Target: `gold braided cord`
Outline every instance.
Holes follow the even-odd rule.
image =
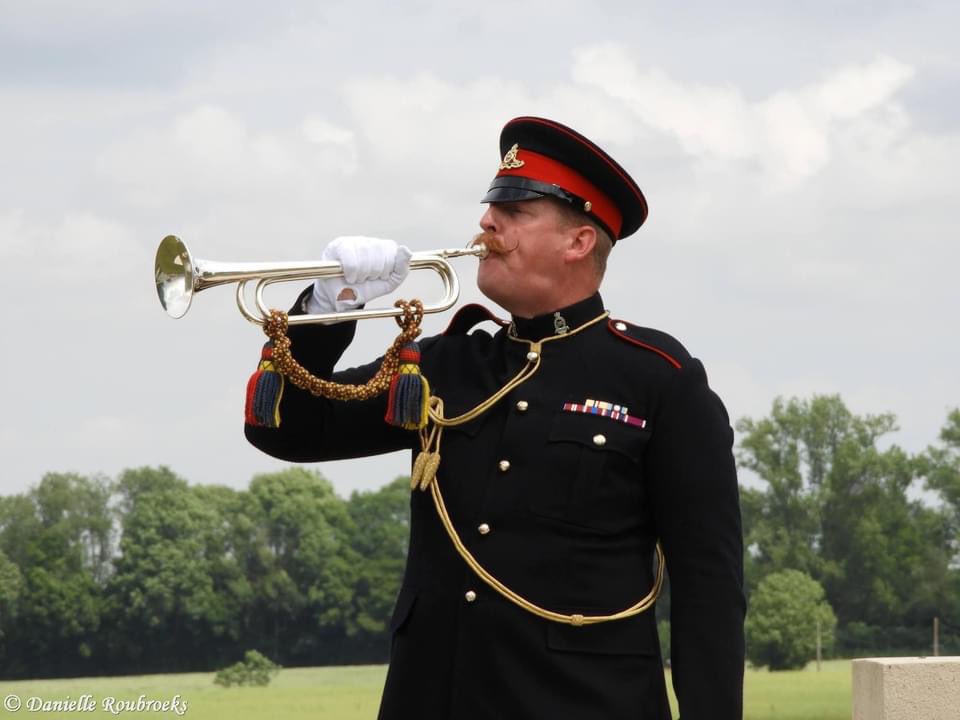
[[[519,371],[517,375],[498,391],[472,409],[458,416],[451,418],[444,418],[442,412],[443,406],[442,401],[438,403],[431,403],[429,411],[430,420],[440,426],[447,427],[457,426],[470,421],[483,414],[516,388],[535,374],[539,368],[542,352],[542,345],[555,340],[568,338],[603,320],[609,316],[609,312],[605,312],[600,315],[586,322],[575,329],[566,333],[548,337],[536,342],[507,336],[510,340],[528,344],[531,353],[535,355],[531,361],[529,354],[527,364]]]
[[[287,313],[273,309],[264,323],[264,332],[273,342],[273,361],[278,371],[297,387],[308,391],[315,395],[338,400],[366,400],[385,392],[389,387],[392,378],[400,366],[399,354],[404,345],[414,340],[421,333],[420,326],[423,316],[423,306],[421,301],[415,299],[409,302],[397,300],[394,306],[402,309],[402,316],[395,319],[402,330],[385,354],[379,369],[369,381],[361,385],[341,384],[319,378],[308,371],[293,358],[291,351],[291,341],[287,335],[288,323]]]
[[[657,569],[654,585],[646,596],[630,607],[610,615],[563,614],[540,607],[512,590],[492,575],[476,560],[463,543],[448,514],[435,473],[440,460],[439,447],[443,428],[464,424],[483,414],[538,371],[541,361],[542,345],[555,340],[568,338],[605,319],[610,313],[604,313],[567,333],[547,337],[537,342],[507,336],[510,340],[527,343],[530,348],[525,366],[501,389],[469,411],[450,419],[444,417],[442,398],[431,396],[428,408],[429,419],[435,424],[433,430],[421,429],[421,443],[424,451],[414,465],[431,465],[428,469],[420,468],[421,479],[414,473],[411,480],[422,489],[430,487],[437,513],[457,552],[476,575],[502,596],[530,613],[550,621],[578,626],[595,624],[627,618],[646,611],[653,606],[661,591],[665,565],[661,544],[656,543]],[[418,299],[410,302],[399,300],[394,304],[404,312],[396,319],[402,330],[385,354],[380,367],[374,376],[364,385],[341,384],[315,377],[292,357],[287,314],[273,309],[264,324],[264,331],[273,342],[273,362],[278,371],[297,387],[319,396],[340,400],[364,400],[377,396],[388,389],[392,377],[400,367],[399,354],[402,347],[419,336],[424,307]],[[428,452],[431,445],[435,448],[432,453]]]
[[[578,626],[596,624],[623,619],[639,614],[651,608],[659,596],[662,586],[665,564],[662,549],[658,541],[656,545],[657,569],[655,581],[650,591],[643,598],[633,605],[621,611],[606,615],[563,614],[543,608],[528,600],[512,590],[487,571],[474,557],[465,546],[455,529],[448,513],[439,488],[439,481],[431,482],[432,497],[439,516],[456,550],[467,564],[481,579],[502,596],[530,613],[550,621]]]
[[[480,579],[509,601],[537,616],[550,621],[578,626],[602,623],[627,618],[641,613],[651,608],[659,596],[662,588],[665,563],[660,542],[656,543],[657,569],[654,584],[648,593],[635,604],[616,613],[605,615],[563,614],[536,605],[511,589],[486,570],[469,551],[458,534],[448,513],[434,468],[433,473],[427,473],[419,484],[422,490],[429,486],[438,515],[458,554]],[[504,387],[469,411],[453,418],[445,418],[443,414],[444,405],[442,399],[432,396],[429,408],[429,416],[435,427],[433,432],[420,431],[425,460],[428,454],[438,457],[440,440],[437,428],[460,425],[474,419],[487,411],[513,390],[534,375],[540,367],[543,343],[571,337],[609,316],[606,312],[567,333],[547,337],[537,342],[507,336],[513,341],[527,343],[530,348],[527,364]],[[435,450],[430,453],[431,445]]]

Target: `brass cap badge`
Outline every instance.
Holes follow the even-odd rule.
[[[518,144],[515,143],[507,152],[500,163],[499,170],[515,169],[524,166],[524,161],[517,158],[518,150],[519,152]]]

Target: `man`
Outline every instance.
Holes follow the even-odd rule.
[[[484,294],[512,314],[493,334],[473,327],[493,317],[479,306],[463,307],[444,334],[419,341],[421,371],[442,408],[436,405],[424,437],[439,426],[444,432],[427,446],[442,457],[431,492],[412,492],[409,560],[392,620],[391,660],[379,717],[389,720],[512,718],[638,719],[670,717],[653,609],[648,606],[656,591],[655,548],[662,545],[671,584],[671,672],[683,720],[741,718],[743,657],[742,540],[731,428],[723,405],[708,387],[703,367],[677,341],[662,333],[608,317],[598,292],[610,247],[635,231],[647,216],[646,200],[631,177],[593,142],[557,122],[519,117],[505,125],[500,139],[501,161],[480,224],[493,252],[479,264],[478,285]],[[317,461],[421,447],[421,434],[384,423],[387,398],[345,402],[315,397],[288,384],[281,395],[265,393],[256,375],[250,386],[246,434],[251,443],[274,456],[296,461]],[[300,300],[309,312],[355,306],[398,287],[410,253],[387,241],[349,237],[332,242],[326,254],[345,265],[344,280],[319,280]],[[294,357],[311,372],[344,383],[362,383],[373,375],[379,363],[335,373],[332,368],[354,335],[355,322],[291,328]]]

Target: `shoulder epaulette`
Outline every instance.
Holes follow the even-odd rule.
[[[690,359],[690,355],[680,342],[666,333],[660,331],[631,324],[624,321],[611,318],[607,324],[608,330],[619,338],[631,344],[659,355],[676,368],[681,369],[686,362]]]
[[[509,322],[496,317],[489,309],[479,304],[468,304],[461,308],[457,311],[443,334],[448,335],[466,334],[478,324],[485,321],[491,321],[502,327],[509,325]]]

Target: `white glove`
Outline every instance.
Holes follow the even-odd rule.
[[[321,259],[339,262],[344,269],[344,277],[315,279],[312,292],[305,302],[305,310],[312,314],[343,311],[354,309],[376,298],[393,292],[403,281],[409,272],[410,250],[404,246],[399,246],[392,240],[360,236],[345,236],[334,239],[323,251]]]

